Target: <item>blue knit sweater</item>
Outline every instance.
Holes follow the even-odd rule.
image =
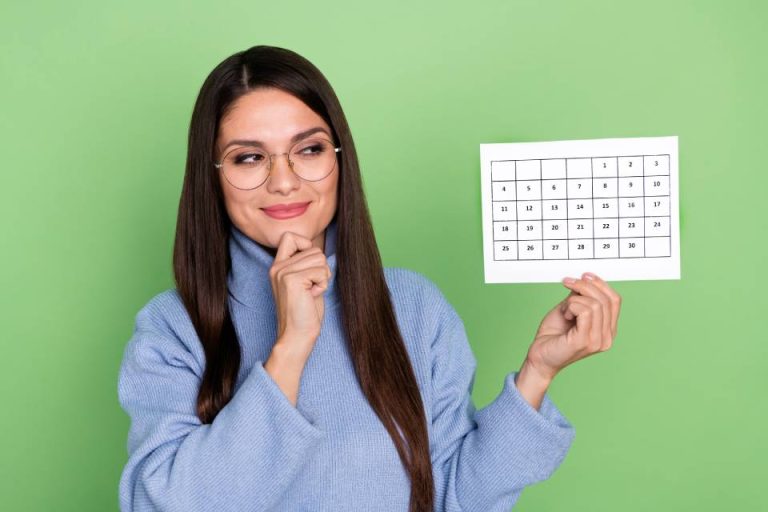
[[[232,268],[229,278],[229,304],[243,355],[235,394],[211,424],[201,424],[194,410],[205,363],[204,352],[176,288],[157,293],[139,312],[119,370],[118,400],[131,419],[127,445],[128,457],[118,488],[121,511],[356,511],[407,512],[410,484],[391,438],[361,392],[345,343],[336,288],[335,219],[327,228],[325,251],[333,275],[325,294],[325,313],[321,331],[303,372],[296,407],[291,403],[264,368],[276,338],[275,308],[268,272],[274,257],[234,226],[229,241]],[[436,285],[422,274],[402,268],[385,267],[385,276],[403,337],[414,368],[426,412],[436,495],[435,511],[510,511],[524,487],[548,478],[562,462],[574,440],[575,430],[546,394],[538,411],[525,401],[513,382],[517,371],[506,374],[500,394],[484,408],[476,410],[471,398],[476,365],[462,321]]]

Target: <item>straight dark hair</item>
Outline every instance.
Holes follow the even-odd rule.
[[[261,45],[231,55],[216,66],[203,83],[195,104],[189,130],[186,168],[179,206],[173,257],[173,266],[177,288],[204,348],[206,365],[197,400],[197,414],[203,423],[210,423],[232,397],[240,365],[240,347],[228,309],[227,278],[231,265],[228,246],[230,224],[219,180],[213,165],[219,122],[236,99],[258,87],[274,87],[289,93],[301,100],[331,127],[334,141],[342,147],[337,208],[337,288],[340,294],[342,319],[351,356],[361,389],[393,440],[401,461],[410,477],[411,487],[409,512],[432,511],[434,501],[434,487],[425,412],[414,372],[394,313],[364,194],[354,142],[339,101],[327,79],[311,62],[294,52],[283,48]]]

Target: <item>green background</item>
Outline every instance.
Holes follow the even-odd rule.
[[[519,367],[542,316],[568,292],[561,284],[483,284],[479,143],[668,135],[679,135],[682,280],[614,282],[624,301],[614,348],[566,367],[549,389],[552,397],[578,430],[571,452],[552,478],[525,489],[515,509],[532,511],[755,510],[768,508],[764,486],[768,380],[765,326],[766,194],[766,8],[761,2],[573,2],[384,2],[371,5],[361,2],[121,2],[37,3],[5,0],[0,6],[0,147],[2,151],[0,286],[0,390],[0,507],[4,510],[104,511],[117,509],[117,482],[126,457],[127,418],[117,402],[116,373],[137,312],[154,294],[173,286],[170,259],[191,108],[204,78],[226,56],[256,44],[282,45],[307,57],[326,74],[341,100],[357,144],[368,199],[385,265],[410,267],[434,279],[462,316],[479,365],[473,397],[479,408],[497,396],[505,374]]]

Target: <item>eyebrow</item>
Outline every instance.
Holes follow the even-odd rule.
[[[330,133],[325,128],[318,126],[296,133],[290,140],[290,145],[313,134],[319,132],[323,132],[330,137]],[[242,139],[235,139],[227,143],[222,150],[222,154],[226,149],[233,145],[265,147],[263,141]]]

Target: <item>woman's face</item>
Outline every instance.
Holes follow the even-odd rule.
[[[286,156],[272,156],[272,167],[268,179],[260,186],[251,190],[237,189],[227,181],[222,170],[218,170],[228,215],[237,228],[254,240],[267,247],[276,248],[285,232],[290,231],[312,240],[313,245],[323,250],[325,230],[335,213],[337,204],[338,162],[334,165],[333,170],[327,177],[318,181],[304,181],[291,170]],[[240,144],[229,145],[232,140],[261,141],[263,151],[272,154],[287,153],[293,144],[291,140],[296,134],[318,127],[325,131],[316,132],[305,138],[323,137],[334,143],[330,128],[324,120],[301,101],[287,92],[274,88],[261,88],[250,92],[238,99],[220,122],[216,144],[216,157],[219,161],[224,153],[238,147],[251,147]],[[292,203],[309,203],[303,214],[287,218],[277,218],[266,213],[263,208]]]

